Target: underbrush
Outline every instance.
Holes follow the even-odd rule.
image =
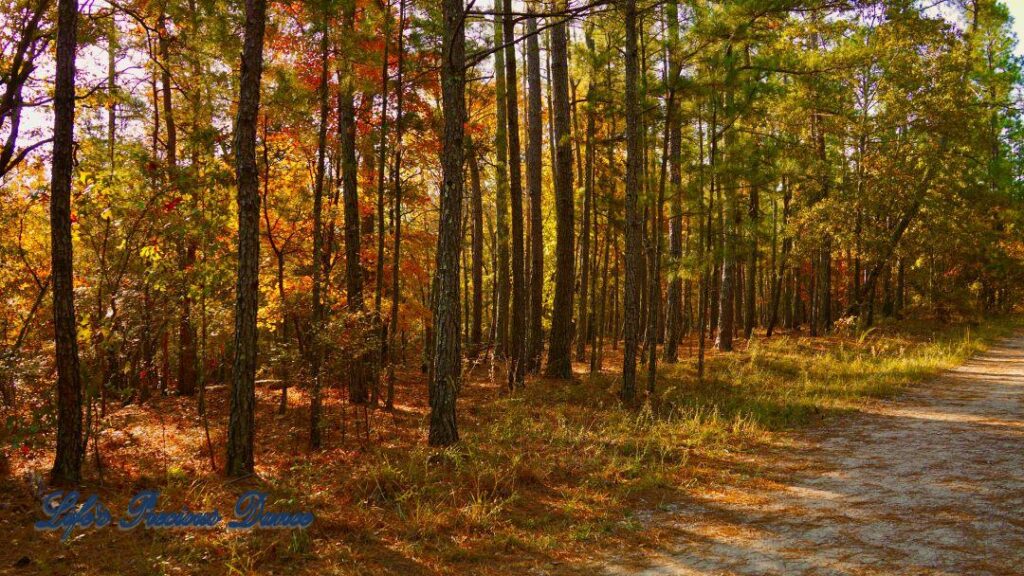
[[[605,364],[609,371],[592,375],[579,371],[572,382],[530,378],[524,391],[507,396],[500,376],[483,370],[464,384],[460,406],[461,443],[439,451],[425,446],[425,387],[414,373],[398,388],[399,397],[412,398],[392,416],[377,416],[371,439],[329,437],[327,450],[309,455],[301,432],[306,416],[301,393],[286,417],[276,417],[274,397],[261,397],[257,428],[263,440],[258,442],[259,486],[270,493],[274,509],[311,509],[318,518],[308,533],[188,533],[184,539],[155,533],[140,540],[96,531],[71,544],[80,551],[124,547],[115,571],[132,573],[263,573],[413,574],[420,573],[524,573],[541,564],[550,572],[572,574],[594,548],[651,541],[649,511],[727,482],[744,466],[734,455],[758,455],[760,447],[783,441],[790,430],[824,421],[875,399],[889,397],[962,361],[1018,328],[1018,318],[1007,318],[976,325],[945,326],[907,321],[862,333],[814,338],[791,335],[753,339],[731,354],[709,353],[704,380],[697,379],[693,360],[661,366],[655,394],[628,408],[618,401],[619,376],[609,370],[619,364],[611,350]],[[171,510],[187,501],[196,509],[216,505],[227,511],[244,486],[208,471],[197,419],[182,418],[173,429],[138,430],[147,420],[145,413],[130,422],[140,443],[170,444],[159,435],[178,436],[183,449],[163,457],[166,480],[126,472],[126,484],[162,483],[161,507]],[[211,397],[212,422],[226,419],[224,398]],[[95,565],[80,574],[112,572]],[[147,560],[156,549],[162,550],[159,563]],[[130,488],[107,488],[125,498]],[[191,563],[199,558],[210,568],[198,568]]]

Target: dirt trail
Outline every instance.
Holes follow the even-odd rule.
[[[807,435],[796,449],[781,451],[770,465],[781,473],[783,487],[721,493],[652,517],[651,522],[669,523],[678,533],[677,548],[646,559],[642,568],[621,560],[604,572],[619,575],[868,575],[872,574],[955,575],[1024,575],[1024,337],[1017,337],[890,402],[880,402],[858,414],[832,420],[828,428]]]

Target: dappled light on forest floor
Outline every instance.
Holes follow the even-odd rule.
[[[425,447],[426,393],[423,374],[417,369],[399,371],[395,411],[363,410],[348,404],[332,384],[324,397],[324,450],[308,451],[308,399],[302,390],[291,389],[287,413],[277,414],[279,390],[258,390],[256,479],[228,480],[222,477],[227,408],[225,386],[210,386],[207,397],[215,473],[193,397],[157,396],[144,405],[115,406],[100,425],[100,474],[90,449],[83,492],[97,492],[115,513],[125,509],[127,498],[141,488],[159,489],[161,509],[230,510],[237,495],[253,486],[269,492],[274,508],[309,509],[317,518],[307,532],[255,533],[82,530],[63,545],[56,534],[35,532],[30,525],[40,516],[32,479],[44,474],[51,456],[44,442],[14,457],[2,491],[14,496],[0,511],[0,524],[16,545],[0,551],[0,566],[10,566],[27,557],[36,573],[74,571],[83,574],[168,572],[221,574],[227,567],[245,573],[442,573],[506,574],[534,569],[555,573],[582,573],[601,557],[596,551],[636,548],[656,551],[679,541],[677,519],[713,508],[748,519],[734,525],[720,524],[705,537],[722,538],[758,528],[746,522],[769,510],[749,490],[773,490],[828,473],[816,464],[803,439],[787,431],[855,411],[879,409],[871,396],[888,397],[915,381],[954,364],[1014,325],[1005,321],[967,339],[961,327],[878,333],[866,340],[836,338],[825,350],[798,336],[753,341],[734,355],[710,355],[707,382],[696,381],[691,360],[661,367],[660,393],[634,409],[624,409],[616,396],[618,380],[611,372],[591,376],[578,364],[574,382],[529,378],[525,390],[509,396],[500,366],[478,363],[461,393],[463,442],[441,451]],[[900,416],[930,425],[984,425],[974,413],[945,412],[938,406]],[[799,502],[836,502],[849,498],[845,484],[822,481],[794,494]],[[617,360],[609,348],[605,366],[613,368]]]

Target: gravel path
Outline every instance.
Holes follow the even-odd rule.
[[[796,449],[781,451],[771,463],[784,485],[743,491],[723,492],[675,509],[671,514],[657,514],[651,521],[669,522],[678,535],[676,548],[646,559],[642,568],[621,562],[606,569],[608,575],[851,575],[889,574],[938,575],[1024,575],[1024,336],[1007,341],[938,379],[919,386],[893,402],[879,402],[856,415],[834,419],[829,429],[812,433]]]

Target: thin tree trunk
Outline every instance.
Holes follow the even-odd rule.
[[[496,186],[496,212],[497,270],[494,277],[497,284],[495,304],[495,356],[506,357],[510,354],[508,339],[509,333],[509,309],[511,292],[510,288],[509,217],[508,144],[507,100],[505,81],[505,50],[501,48],[504,42],[503,19],[500,13],[502,9],[501,0],[494,0],[495,17],[494,22],[496,118],[495,139],[496,163],[495,174]]]
[[[472,241],[472,308],[470,338],[470,342],[474,354],[478,351],[482,341],[483,287],[483,210],[479,163],[476,150],[471,137],[467,137],[469,158],[469,166],[471,179]]]
[[[388,125],[387,121],[389,88],[389,68],[390,26],[391,16],[389,0],[382,0],[383,22],[383,51],[381,69],[382,78],[381,87],[381,100],[379,142],[377,170],[377,246],[375,296],[375,312],[379,321],[382,305],[384,258],[384,215],[385,201],[384,196],[387,161],[387,141]],[[374,385],[372,404],[377,405],[378,386]]]
[[[656,387],[657,369],[657,349],[658,339],[657,334],[661,295],[660,270],[662,251],[662,238],[661,227],[664,216],[663,212],[667,175],[667,168],[675,102],[675,87],[670,85],[668,92],[659,179],[657,204],[653,213],[653,221],[651,232],[649,294],[649,311],[647,327],[648,367],[647,392],[653,396]]]
[[[527,52],[528,103],[527,154],[526,158],[527,186],[530,202],[530,252],[531,258],[529,328],[529,345],[527,353],[527,368],[531,373],[539,370],[543,351],[544,339],[542,327],[543,307],[544,259],[542,206],[542,168],[543,128],[540,60],[536,17],[527,18],[528,37],[526,42]]]
[[[778,322],[779,309],[783,285],[788,267],[788,259],[792,246],[792,239],[786,230],[788,219],[791,193],[788,182],[783,180],[783,206],[781,224],[783,239],[772,295],[772,299],[766,331],[766,337],[771,337]]]
[[[187,275],[195,260],[195,246],[191,245],[186,232],[179,241],[178,252],[179,265],[183,278],[179,296],[180,306],[178,321],[178,359],[176,392],[181,395],[190,395],[195,392],[196,382],[196,356],[195,333],[191,320],[191,300]],[[162,5],[158,21],[158,48],[160,56],[161,70],[162,99],[164,111],[163,118],[166,131],[165,146],[168,182],[173,193],[177,194],[179,181],[177,155],[177,131],[172,100],[172,85],[171,72],[173,68],[169,55],[171,38],[166,24],[167,18]]]
[[[627,158],[625,192],[625,285],[623,299],[623,317],[624,347],[622,399],[629,404],[635,400],[636,358],[639,336],[640,322],[638,305],[640,296],[640,265],[642,257],[642,240],[640,235],[641,217],[638,204],[642,162],[640,112],[638,94],[637,13],[636,0],[625,0],[625,87],[624,100],[626,123]]]
[[[671,198],[669,228],[669,261],[671,269],[668,287],[666,319],[666,334],[663,355],[665,363],[675,363],[678,358],[678,347],[682,330],[681,322],[682,310],[682,280],[679,274],[683,253],[682,228],[683,221],[681,173],[681,157],[682,135],[681,124],[677,114],[669,114],[669,165],[671,192]],[[669,79],[674,90],[679,72],[679,64],[675,55],[679,41],[678,0],[673,0],[666,5],[666,17],[668,21],[669,49]]]
[[[595,114],[596,97],[594,84],[597,77],[597,69],[593,66],[595,47],[589,27],[584,36],[592,66],[590,70],[591,78],[586,97],[586,152],[581,168],[584,185],[583,219],[580,250],[581,272],[579,311],[577,317],[577,338],[576,355],[577,361],[584,361],[586,357],[586,342],[591,339],[592,328],[589,320],[594,306],[589,302],[593,297],[591,286],[591,228],[594,228],[594,260],[596,261],[597,244],[596,235],[596,218],[594,214]]]
[[[393,197],[392,219],[394,230],[394,242],[392,258],[392,283],[389,338],[387,349],[390,356],[388,364],[385,409],[392,410],[394,406],[394,394],[396,354],[395,340],[397,336],[401,284],[400,279],[400,259],[402,212],[402,194],[401,167],[403,147],[402,138],[403,134],[404,90],[403,80],[404,68],[404,35],[406,20],[406,0],[400,0],[398,38],[398,51],[396,89],[396,123],[395,154],[391,177],[394,192]],[[479,284],[482,288],[482,277]]]
[[[744,337],[750,340],[756,321],[756,288],[758,249],[759,196],[758,186],[752,186],[750,190],[748,213],[749,240],[748,245],[747,264],[744,277],[746,286],[744,293],[745,298],[744,305]]]
[[[505,79],[510,192],[511,202],[512,230],[512,294],[510,350],[511,362],[508,379],[510,389],[520,388],[524,383],[526,342],[526,295],[524,251],[524,225],[523,218],[520,143],[518,105],[518,87],[516,69],[516,56],[513,42],[505,45]],[[514,21],[510,16],[503,20],[504,37],[510,40],[515,37]],[[512,0],[504,0],[504,10],[507,14],[512,12]]]
[[[339,122],[341,162],[346,259],[346,283],[348,306],[350,310],[361,310],[363,306],[362,283],[362,273],[360,259],[360,222],[358,188],[358,168],[355,149],[356,127],[354,105],[354,82],[352,61],[351,56],[342,56],[342,68],[338,71],[339,89]],[[342,25],[344,35],[350,39],[354,33],[355,0],[345,0],[342,6]]]
[[[732,351],[732,344],[735,312],[734,293],[736,274],[736,246],[737,236],[736,221],[738,210],[738,203],[735,176],[727,173],[723,178],[724,202],[720,205],[723,216],[722,243],[723,241],[721,282],[719,290],[718,325],[717,349],[721,351]],[[737,152],[735,148],[735,131],[730,128],[725,131],[724,142],[727,155],[730,161],[734,160]],[[734,95],[732,87],[727,87],[725,109],[734,113],[733,106]],[[726,48],[726,59],[731,62],[732,46]]]
[[[310,449],[318,449],[321,445],[320,415],[321,411],[321,368],[323,344],[320,336],[324,328],[324,311],[322,290],[323,276],[323,196],[326,165],[325,160],[327,140],[328,110],[328,34],[325,14],[320,43],[321,71],[318,91],[320,110],[318,137],[317,160],[314,189],[313,206],[312,295],[312,326],[309,333],[312,337],[310,348],[310,370],[312,379],[310,395]]]

